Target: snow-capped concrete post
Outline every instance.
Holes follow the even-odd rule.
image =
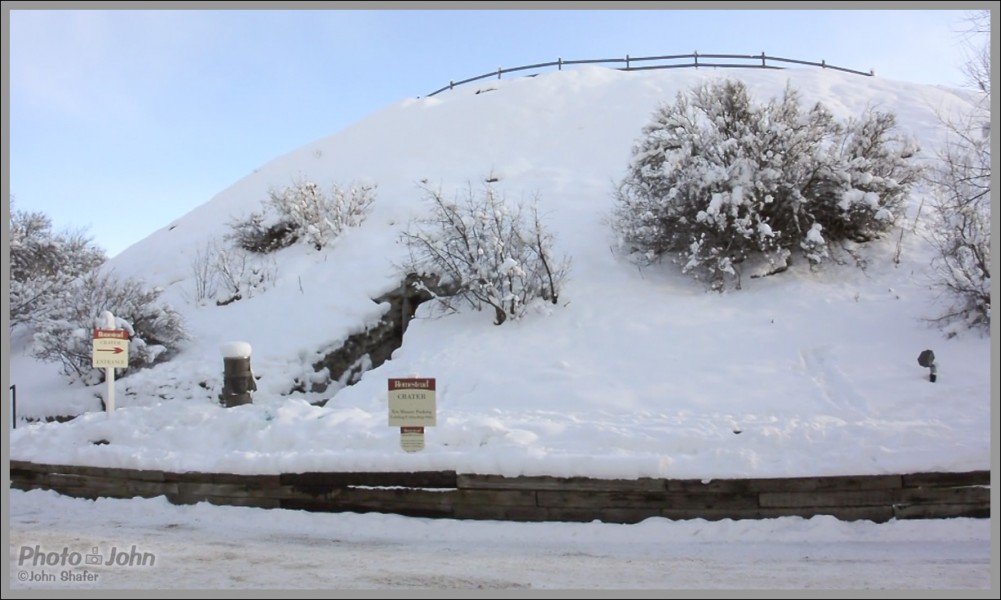
[[[251,344],[244,342],[230,342],[222,345],[221,349],[224,359],[224,382],[220,400],[226,408],[252,403],[251,392],[257,389],[256,383],[250,366]]]
[[[935,363],[935,356],[932,350],[926,349],[919,354],[918,361],[919,365],[923,367],[929,368],[929,382],[936,382],[937,378],[937,367]]]

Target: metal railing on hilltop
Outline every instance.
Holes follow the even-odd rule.
[[[632,71],[680,68],[748,68],[781,69],[785,67],[767,62],[812,66],[865,76],[875,76],[874,71],[865,72],[832,65],[823,60],[816,62],[768,56],[763,52],[758,55],[724,54],[701,54],[696,51],[690,54],[643,57],[632,57],[628,55],[624,58],[576,60],[564,60],[560,58],[555,61],[532,64],[509,68],[502,68],[477,76],[457,81],[450,81],[449,84],[426,95],[430,97],[460,85],[496,76],[500,80],[502,75],[521,71],[554,67],[561,71],[566,66],[589,64],[606,65],[616,65],[624,63],[625,67],[615,67],[619,71]],[[637,66],[633,64],[651,61],[667,62],[667,64],[654,64]],[[686,60],[690,62],[675,62]]]

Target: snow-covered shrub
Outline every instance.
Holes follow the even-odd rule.
[[[935,211],[929,236],[938,254],[933,263],[936,284],[954,297],[952,307],[939,317],[940,321],[961,321],[970,326],[990,327],[991,288],[991,165],[989,96],[985,96],[984,103],[963,122],[944,122],[950,133],[949,143],[941,154],[939,166],[932,171],[930,178],[933,184],[932,207]]]
[[[116,326],[129,332],[129,369],[143,368],[169,359],[176,351],[181,341],[187,338],[180,316],[171,306],[156,303],[162,290],[156,288],[146,289],[140,281],[133,279],[119,280],[112,275],[93,271],[74,283],[73,292],[68,301],[61,304],[35,325],[33,355],[42,360],[61,363],[63,372],[72,380],[80,380],[88,384],[98,383],[103,380],[105,370],[92,368],[92,329],[106,326],[100,318],[104,311],[110,311],[117,319]],[[118,369],[115,374],[127,373],[128,369]]]
[[[253,252],[266,253],[286,247],[301,239],[311,244],[315,249],[320,250],[347,228],[359,226],[367,216],[369,208],[374,200],[374,186],[362,185],[352,185],[346,190],[335,184],[327,193],[317,183],[307,180],[298,180],[288,187],[270,190],[264,213],[254,213],[247,218],[232,223],[230,237],[239,247]]]
[[[273,257],[265,256],[240,247],[234,248],[212,241],[196,252],[191,264],[194,288],[194,300],[200,304],[206,301],[213,301],[218,305],[225,305],[245,298],[249,298],[273,284],[277,275],[277,264]]]
[[[43,213],[14,210],[12,206],[9,222],[10,270],[9,311],[11,327],[24,323],[33,323],[45,318],[52,310],[70,297],[74,280],[103,263],[105,259],[105,253],[81,232],[53,232],[51,219]]]
[[[899,210],[920,170],[908,161],[918,151],[914,142],[893,133],[894,115],[868,109],[860,118],[840,125],[822,104],[803,109],[798,92],[788,86],[782,97],[761,105],[753,103],[742,81],[725,80],[708,83],[677,96],[675,103],[658,108],[634,148],[628,172],[616,191],[617,205],[611,222],[623,245],[639,262],[650,262],[671,254],[688,273],[705,280],[712,289],[722,290],[731,282],[740,288],[741,269],[749,264],[766,272],[782,271],[795,251],[818,263],[828,256],[827,244],[840,240],[869,241],[892,227],[899,215]]]
[[[243,219],[236,219],[230,223],[230,231],[226,236],[228,240],[233,242],[238,248],[255,253],[265,254],[273,252],[292,245],[299,239],[298,229],[288,221],[284,220],[269,224],[265,224],[265,214],[256,212]]]
[[[431,208],[429,216],[412,224],[402,237],[410,252],[410,261],[404,267],[408,272],[439,277],[444,286],[456,289],[455,296],[466,301],[478,311],[487,306],[495,310],[495,325],[520,318],[535,299],[555,304],[569,269],[568,258],[554,258],[552,250],[553,237],[542,227],[536,206],[527,210],[520,204],[510,207],[488,186],[483,193],[476,196],[470,188],[462,200],[448,201],[438,192],[425,189]]]
[[[930,240],[938,252],[933,264],[936,285],[946,291],[953,301],[951,307],[937,318],[941,323],[954,322],[989,329],[991,318],[991,105],[991,78],[990,11],[980,10],[971,13],[967,18],[966,39],[967,61],[963,66],[969,85],[982,93],[978,104],[962,118],[939,116],[948,133],[948,144],[939,154],[940,164],[930,172],[933,186],[932,207],[935,211],[930,232]]]

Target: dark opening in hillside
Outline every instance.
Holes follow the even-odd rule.
[[[328,377],[326,381],[313,383],[308,391],[316,393],[324,393],[332,382],[339,382],[348,385],[358,382],[363,372],[376,368],[389,359],[394,351],[402,345],[404,334],[419,305],[437,295],[450,295],[453,291],[439,283],[437,278],[408,274],[397,289],[372,299],[378,304],[389,302],[390,308],[378,323],[368,327],[363,331],[350,336],[341,346],[329,352],[320,360],[312,364],[316,373],[327,369]],[[292,391],[307,392],[306,382],[300,382]]]

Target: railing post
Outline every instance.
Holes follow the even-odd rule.
[[[502,70],[503,69],[499,66],[497,70],[497,77],[499,81],[501,78]]]
[[[761,53],[761,64],[762,68],[766,67],[766,63],[765,60],[766,58],[765,53],[763,50]]]
[[[694,61],[694,66],[697,70],[698,66],[698,53],[696,49],[693,53]]]
[[[630,66],[630,56],[627,54],[625,58],[626,62],[626,70],[629,70]]]
[[[558,70],[561,71],[562,69],[562,64],[563,62],[561,57],[559,58],[558,59]]]
[[[450,80],[449,87],[449,88],[451,91],[454,87],[454,82]]]
[[[824,69],[826,69],[826,62],[823,58],[821,62],[821,67]]]
[[[12,393],[12,423],[13,429],[16,429],[17,418],[16,399],[16,385],[11,385],[9,389]]]

